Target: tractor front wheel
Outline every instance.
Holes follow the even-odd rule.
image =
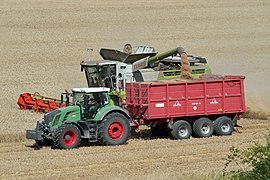
[[[81,135],[79,130],[76,125],[70,124],[64,124],[62,125],[56,129],[56,130],[53,137],[53,148],[64,149],[70,149],[78,147],[81,141]]]
[[[100,144],[103,145],[120,145],[126,143],[130,135],[130,125],[128,120],[123,114],[117,113],[112,113],[108,115],[107,115],[101,123],[100,123],[98,131],[98,139]]]

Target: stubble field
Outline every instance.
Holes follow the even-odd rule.
[[[34,128],[36,119],[42,119],[42,114],[29,111],[22,111],[18,109],[16,102],[19,95],[24,92],[36,92],[53,97],[59,97],[60,93],[73,87],[86,87],[86,81],[83,73],[81,73],[79,63],[88,58],[96,60],[100,58],[97,52],[101,47],[120,48],[125,44],[154,46],[158,52],[162,52],[181,45],[188,53],[207,57],[214,74],[241,74],[246,76],[246,96],[247,104],[252,111],[263,112],[268,116],[270,101],[269,61],[270,53],[270,3],[266,1],[196,1],[97,1],[54,1],[28,0],[24,1],[12,0],[1,0],[0,5],[0,84],[1,88],[0,99],[0,179],[32,179],[43,178],[47,179],[58,178],[63,179],[86,178],[94,179],[99,178],[140,179],[191,179],[221,174],[230,146],[235,146],[243,149],[251,146],[254,142],[265,143],[264,136],[270,126],[270,120],[250,119],[244,119],[238,123],[245,126],[228,137],[214,137],[203,139],[192,138],[184,141],[174,141],[169,139],[131,138],[126,145],[115,147],[85,146],[78,149],[67,151],[53,150],[48,147],[37,150],[31,147],[34,141],[25,140],[25,130]],[[88,53],[86,48],[93,48],[94,52]]]

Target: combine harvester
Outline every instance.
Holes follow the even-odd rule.
[[[27,130],[26,135],[27,139],[34,139],[40,145],[47,144],[51,144],[53,148],[68,149],[79,147],[82,139],[92,142],[97,142],[102,145],[118,145],[125,144],[129,138],[131,127],[135,127],[138,131],[141,125],[146,125],[150,127],[153,135],[159,135],[164,133],[168,133],[175,139],[187,139],[193,134],[197,137],[211,137],[214,133],[217,135],[231,135],[235,124],[236,126],[241,114],[245,112],[244,85],[245,76],[216,76],[212,75],[206,76],[196,79],[191,75],[192,69],[189,64],[185,51],[181,48],[176,48],[177,51],[181,57],[181,76],[176,81],[128,82],[124,75],[116,73],[117,77],[111,76],[100,79],[102,72],[97,65],[93,66],[97,71],[88,70],[87,75],[91,75],[89,80],[94,80],[99,83],[103,83],[109,78],[111,85],[107,87],[74,88],[71,93],[66,93],[66,97],[67,107],[57,109],[45,114],[43,122],[38,121],[35,130]],[[120,93],[122,83],[125,88],[125,102],[121,96],[112,95],[113,91]],[[125,69],[128,65],[121,64],[119,69]],[[69,106],[69,97],[72,97],[73,105]],[[105,71],[110,75],[116,72]],[[113,89],[119,87],[119,92]],[[118,97],[118,100],[114,99],[110,97]]]
[[[181,64],[181,53],[183,53],[183,48],[179,47],[163,53],[158,54],[153,47],[139,46],[132,47],[130,44],[126,44],[123,49],[107,49],[103,48],[100,50],[100,54],[103,60],[95,61],[86,61],[81,63],[81,70],[85,71],[88,87],[106,87],[110,88],[111,102],[119,105],[124,103],[125,99],[125,90],[126,82],[141,82],[146,81],[169,80],[179,79],[182,65]],[[17,104],[19,105],[20,109],[31,109],[40,112],[47,112],[64,106],[63,101],[57,99],[39,95],[39,94],[24,93],[19,96]],[[203,74],[211,74],[211,71],[207,64],[206,58],[198,56],[194,56],[188,55],[187,58],[190,65],[193,76],[198,77]]]

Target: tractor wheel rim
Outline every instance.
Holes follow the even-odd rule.
[[[72,146],[76,141],[76,133],[74,131],[70,130],[68,131],[66,131],[63,136],[63,141],[66,146]]]
[[[221,130],[224,132],[229,132],[230,131],[230,127],[228,123],[223,123],[221,127]]]
[[[188,133],[188,129],[184,127],[181,127],[178,132],[181,137],[183,137],[187,136]]]
[[[117,140],[121,139],[124,133],[124,129],[123,125],[119,122],[115,122],[111,124],[108,129],[108,133],[111,139],[116,140]]]
[[[203,124],[202,128],[201,129],[204,134],[208,134],[210,131],[210,126],[207,124]]]

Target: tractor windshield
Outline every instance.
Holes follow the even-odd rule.
[[[85,117],[90,118],[90,119],[95,117],[94,116],[98,111],[99,109],[109,103],[108,93],[106,92],[93,92],[89,93],[81,92],[77,92],[73,94],[73,100],[74,104],[80,106],[82,110],[82,111],[85,115]],[[86,101],[87,99],[87,102],[83,102]],[[87,97],[86,99],[84,98]]]
[[[73,104],[80,105],[84,106],[84,96],[87,95],[88,97],[88,104],[90,105],[94,103],[98,103],[97,102],[102,106],[109,103],[108,97],[107,96],[107,92],[93,92],[89,93],[81,92],[77,92],[73,94]]]

